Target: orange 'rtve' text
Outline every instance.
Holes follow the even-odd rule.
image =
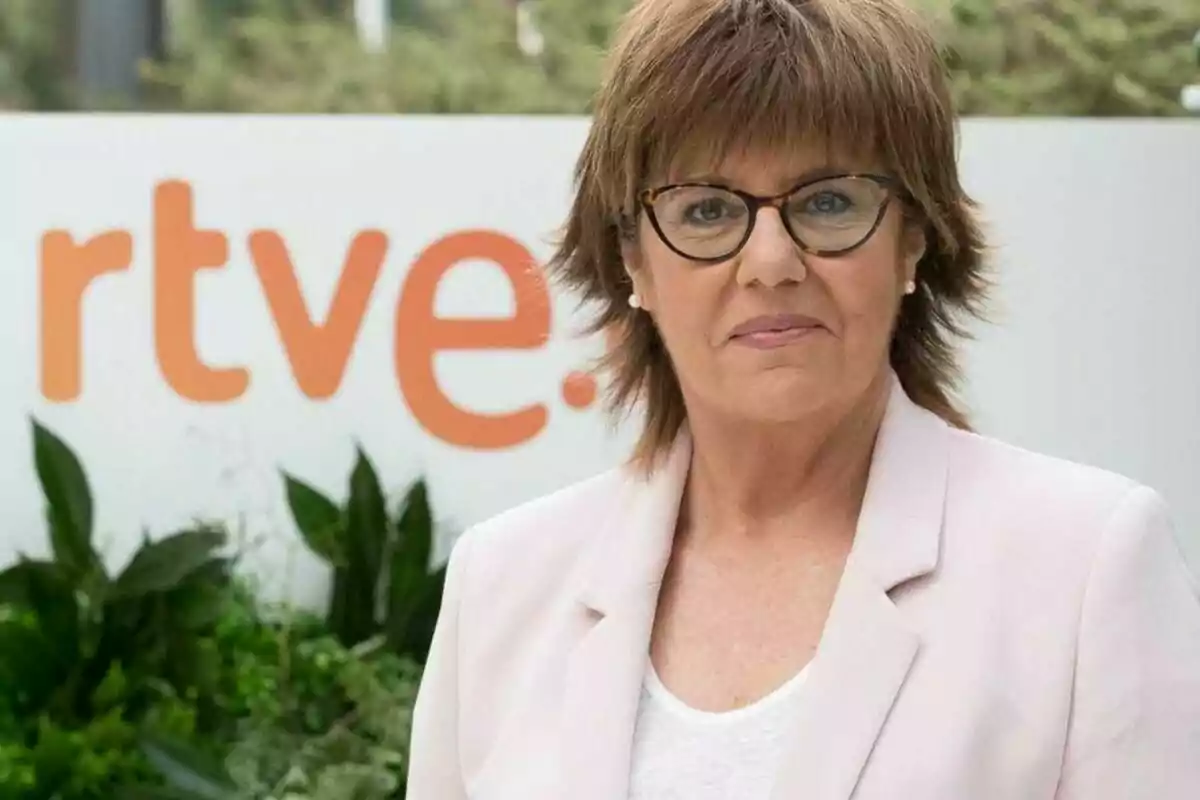
[[[547,424],[547,406],[534,404],[505,413],[481,414],[458,406],[439,388],[434,369],[434,355],[443,350],[537,349],[548,340],[551,320],[549,291],[528,249],[507,235],[486,229],[454,232],[430,244],[411,265],[397,301],[394,328],[394,368],[399,387],[414,417],[432,435],[457,446],[486,449],[509,448],[536,436]],[[196,273],[225,267],[230,251],[225,233],[194,227],[192,189],[185,181],[167,181],[156,186],[153,201],[154,340],[157,362],[165,381],[181,398],[204,403],[231,402],[246,393],[251,375],[246,367],[215,367],[202,362],[195,343]],[[277,231],[259,230],[250,234],[247,247],[298,387],[309,399],[329,399],[339,388],[388,250],[387,234],[377,230],[359,231],[350,243],[333,299],[323,322],[316,322],[307,308],[285,240]],[[109,230],[80,243],[66,230],[46,231],[41,241],[41,391],[48,400],[67,403],[80,397],[82,380],[82,322],[85,291],[99,277],[131,268],[134,237],[126,230]],[[511,282],[516,303],[512,317],[497,319],[441,318],[433,312],[439,280],[459,262],[476,259],[497,264]],[[582,409],[594,400],[595,388],[589,377],[573,372],[563,383],[563,397],[569,405]]]

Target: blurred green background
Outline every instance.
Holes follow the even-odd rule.
[[[3,0],[0,4],[0,109],[360,113],[586,113],[597,81],[602,51],[618,18],[633,0],[379,0],[388,18],[385,48],[366,47],[354,12],[372,4],[345,0]],[[1185,85],[1200,84],[1200,69],[1192,40],[1200,29],[1199,0],[911,0],[932,16],[946,49],[961,112],[972,116],[1165,116],[1186,114],[1181,98]]]

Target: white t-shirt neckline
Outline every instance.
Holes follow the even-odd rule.
[[[652,662],[648,660],[645,678],[645,688],[654,700],[658,702],[671,713],[691,723],[706,725],[721,725],[734,724],[770,710],[774,706],[784,703],[800,688],[807,676],[811,661],[784,683],[766,695],[745,706],[726,711],[709,711],[695,708],[680,699],[664,685]]]

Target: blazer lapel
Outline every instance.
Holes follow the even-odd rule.
[[[678,509],[690,460],[690,440],[684,435],[662,466],[649,480],[630,477],[623,497],[615,499],[616,511],[597,533],[597,545],[586,565],[579,612],[583,634],[568,658],[564,695],[562,728],[564,796],[576,800],[612,800],[627,797],[632,743],[641,688],[649,656],[649,645],[661,581],[670,555]]]
[[[888,593],[899,585],[930,572],[937,566],[946,480],[945,423],[911,403],[896,381],[877,441],[854,542],[801,697],[795,732],[782,764],[771,800],[847,800],[851,797],[888,715],[906,679],[921,644]]]
[[[796,734],[788,749],[771,800],[844,800],[849,799],[893,703],[902,686],[919,645],[916,636],[903,627],[888,597],[860,575],[849,571],[844,575],[825,636],[809,669],[796,720]]]

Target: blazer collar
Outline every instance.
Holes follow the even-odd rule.
[[[855,566],[872,576],[880,589],[886,592],[905,582],[928,573],[936,567],[940,552],[942,516],[946,492],[948,457],[946,438],[950,430],[944,421],[911,401],[893,375],[887,408],[878,434],[851,554]]]
[[[649,590],[657,591],[670,557],[678,513],[690,466],[692,447],[691,439],[686,431],[679,435],[671,451],[650,475],[637,474],[627,468],[623,473],[623,482],[609,518],[599,531],[591,557],[586,561],[580,598],[586,606],[602,614],[614,607],[631,593],[643,594]]]

